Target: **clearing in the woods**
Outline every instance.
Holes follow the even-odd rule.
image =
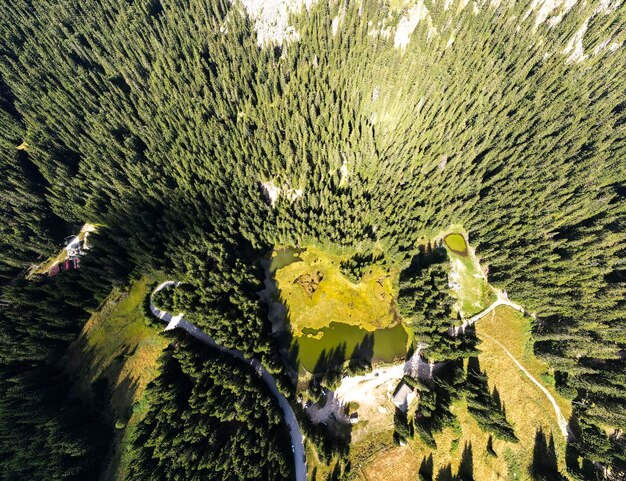
[[[399,322],[392,302],[395,294],[393,284],[395,273],[384,271],[380,266],[372,266],[363,276],[357,284],[352,282],[340,272],[340,263],[344,258],[340,256],[328,254],[316,248],[310,247],[297,254],[297,260],[277,270],[274,274],[280,294],[280,298],[287,308],[290,327],[294,336],[301,336],[305,329],[316,331],[329,326],[334,322],[347,324],[359,327],[368,331],[390,327]]]
[[[571,414],[571,404],[555,392],[551,369],[533,354],[529,318],[510,308],[503,305],[476,324],[478,336],[481,340],[478,357],[481,370],[486,373],[490,390],[497,388],[502,403],[506,411],[506,417],[513,426],[519,442],[515,443],[494,439],[493,446],[496,456],[489,454],[486,449],[489,433],[482,431],[467,409],[467,403],[463,397],[452,406],[452,412],[458,417],[460,429],[448,428],[434,435],[437,445],[436,452],[425,446],[417,435],[404,446],[398,446],[392,441],[393,425],[393,412],[391,404],[385,406],[386,411],[377,422],[354,425],[352,437],[356,441],[351,448],[352,465],[359,466],[357,479],[372,481],[400,481],[413,478],[429,455],[433,454],[433,471],[436,477],[439,472],[446,473],[449,467],[453,474],[457,473],[464,454],[468,457],[466,446],[470,447],[475,480],[505,479],[530,480],[529,467],[533,460],[533,450],[539,429],[548,440],[553,437],[558,466],[564,470],[565,441],[560,431],[552,406],[546,397],[516,366],[499,345],[490,339],[496,339],[503,345],[552,393],[566,418]]]
[[[143,278],[134,282],[125,290],[115,288],[101,306],[86,323],[78,339],[70,345],[63,361],[67,370],[77,378],[73,393],[102,407],[102,415],[115,427],[115,440],[102,479],[123,480],[128,461],[126,448],[130,433],[144,414],[143,392],[148,383],[158,375],[157,360],[168,342],[158,331],[147,326],[141,307],[150,286],[150,280]]]

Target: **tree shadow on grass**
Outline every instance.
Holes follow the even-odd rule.
[[[418,477],[419,481],[433,481],[434,467],[434,463],[432,453],[427,457],[429,458],[424,457],[419,468]]]
[[[452,469],[450,464],[447,464],[449,465],[440,468],[437,474],[436,481],[454,481],[454,478],[452,473]]]
[[[458,480],[463,481],[474,481],[473,470],[473,456],[472,447],[471,443],[466,443],[463,451],[462,456],[457,475]]]
[[[503,439],[509,442],[517,442],[517,438],[512,426],[506,418],[506,413],[498,392],[495,386],[492,393],[489,390],[488,380],[486,372],[481,371],[479,361],[477,357],[470,357],[468,360],[467,373],[465,388],[465,392],[468,403],[468,411],[474,418],[482,430],[492,433],[499,439]]]
[[[583,427],[573,413],[569,420],[568,428],[572,434],[566,447],[565,458],[568,472],[575,473],[581,479],[590,480],[600,480],[604,478],[601,468],[585,457],[584,445],[580,441],[583,437]]]
[[[559,471],[553,435],[550,432],[549,439],[541,427],[536,432],[532,463],[530,467],[530,471],[534,479],[538,481],[562,481],[567,480]]]

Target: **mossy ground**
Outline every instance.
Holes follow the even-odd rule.
[[[125,480],[126,448],[130,432],[143,415],[142,398],[145,387],[158,374],[157,359],[169,342],[155,330],[147,326],[140,306],[148,292],[150,280],[143,278],[131,284],[127,292],[115,288],[98,311],[94,313],[84,327],[78,339],[70,345],[63,361],[69,373],[77,379],[74,388],[75,394],[93,401],[95,405],[107,406],[102,413],[112,423],[123,427],[116,429],[114,447],[103,477],[107,480]],[[94,383],[102,387],[94,389]]]
[[[396,293],[394,286],[395,272],[387,272],[378,266],[374,266],[364,274],[359,283],[353,283],[340,272],[340,263],[345,257],[328,254],[316,248],[310,247],[299,254],[300,261],[294,262],[276,271],[275,276],[281,300],[286,306],[291,330],[295,337],[301,336],[304,330],[318,330],[329,326],[333,321],[360,327],[368,331],[390,327],[398,321],[393,302]]]

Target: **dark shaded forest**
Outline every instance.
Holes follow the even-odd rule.
[[[149,410],[133,434],[132,445],[132,461],[128,478],[135,480],[174,479],[196,480],[206,479],[225,480],[281,480],[293,478],[293,459],[291,455],[289,435],[274,397],[252,369],[228,356],[208,351],[206,346],[181,341],[171,350],[165,352],[161,361],[161,374],[149,386],[146,394]]]
[[[189,319],[222,344],[260,357],[275,373],[283,370],[267,320],[267,309],[256,294],[264,285],[259,258],[274,245],[314,245],[355,256],[344,268],[355,275],[374,252],[384,251],[384,262],[406,267],[419,252],[417,245],[453,223],[464,225],[491,281],[536,315],[533,330],[536,352],[554,367],[558,390],[575,402],[569,473],[582,479],[601,477],[608,466],[617,474],[626,472],[625,440],[618,433],[626,430],[626,228],[626,150],[626,49],[596,49],[606,40],[625,41],[626,6],[619,4],[601,11],[597,5],[579,2],[556,25],[535,25],[535,15],[525,16],[531,2],[482,4],[474,11],[426,1],[430,21],[419,22],[406,49],[400,50],[379,26],[396,24],[399,16],[379,1],[316,3],[306,15],[292,18],[301,40],[273,48],[259,48],[252,20],[226,0],[103,0],[99,2],[19,0],[0,4],[0,193],[1,363],[0,472],[9,479],[89,479],[98,462],[99,444],[82,428],[93,416],[85,406],[70,410],[59,394],[63,381],[50,368],[112,285],[144,272],[160,272],[184,282],[178,300]],[[56,253],[63,238],[86,221],[102,225],[90,255],[99,257],[79,272],[29,283],[21,279],[27,266]],[[437,263],[424,267],[419,289],[427,287],[436,317],[423,313],[434,339],[431,356],[455,357],[455,339],[444,338],[442,325],[450,307],[436,289],[445,277]],[[583,42],[587,59],[570,63],[562,52],[583,21],[587,26]],[[261,184],[270,181],[284,190],[303,189],[300,199],[281,195],[272,207]],[[206,381],[190,371],[186,401],[203,403],[208,413],[215,408],[213,398],[194,399],[192,384]],[[53,455],[59,463],[20,457],[20,445]],[[165,361],[184,370],[188,360]],[[334,17],[341,19],[335,35],[331,26]],[[476,386],[481,387],[480,371],[473,372]],[[350,172],[342,181],[342,165]]]

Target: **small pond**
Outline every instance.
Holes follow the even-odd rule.
[[[283,268],[293,263],[301,260],[299,256],[303,249],[291,248],[284,248],[276,251],[276,254],[271,258],[270,271],[272,274],[278,270]]]
[[[448,248],[454,252],[461,255],[467,255],[467,244],[464,236],[458,233],[452,233],[444,236],[444,241]]]
[[[366,352],[373,347],[373,351],[368,357],[372,356],[372,362],[390,362],[396,359],[402,358],[406,355],[407,349],[408,334],[401,324],[385,329],[380,329],[370,332],[359,327],[343,323],[332,322],[329,327],[324,328],[319,331],[304,330],[305,334],[293,340],[299,344],[299,360],[303,367],[309,372],[313,371],[323,351],[327,354],[332,351],[345,348],[345,354],[340,354],[345,360],[350,359],[356,347],[360,345],[360,352]],[[316,340],[320,332],[324,335]],[[369,334],[368,340],[364,344],[363,342]]]
[[[298,358],[301,365],[309,372],[313,372],[322,355],[334,354],[334,361],[350,359],[357,348],[361,358],[365,358],[373,362],[391,362],[397,359],[403,359],[407,352],[408,334],[400,322],[392,327],[376,330],[372,332],[356,326],[340,322],[331,322],[329,326],[320,330],[303,328],[303,335],[292,339],[292,342],[298,344]],[[300,256],[304,249],[294,248],[282,248],[276,250],[271,258],[269,266],[269,272],[272,276],[276,271],[296,262],[302,261]],[[281,317],[286,315],[283,308]]]

